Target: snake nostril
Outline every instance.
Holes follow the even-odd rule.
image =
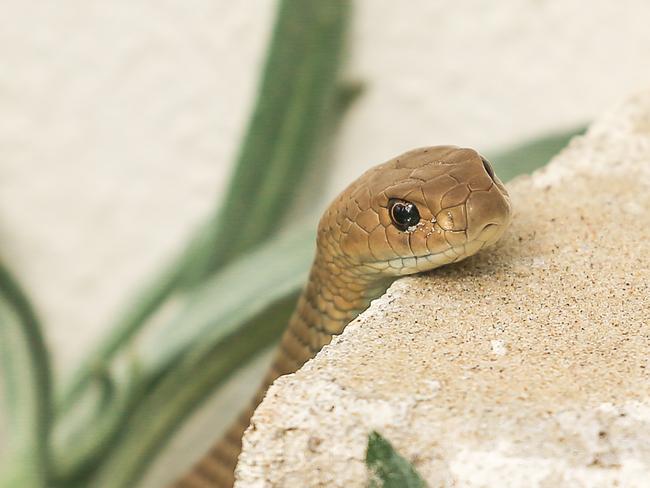
[[[491,165],[486,159],[482,157],[481,159],[482,159],[483,166],[485,170],[492,180],[494,181],[495,177],[495,174],[493,169]]]

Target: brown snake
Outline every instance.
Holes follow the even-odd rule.
[[[511,206],[507,192],[487,161],[475,150],[450,146],[436,146],[412,150],[369,170],[350,185],[334,200],[321,218],[318,229],[316,254],[307,283],[281,340],[275,359],[253,401],[217,444],[174,486],[180,488],[232,487],[234,480],[234,470],[241,447],[241,439],[255,408],[261,401],[269,385],[278,377],[295,371],[310,359],[378,296],[383,293],[396,277],[425,271],[466,258],[498,240],[509,223]]]

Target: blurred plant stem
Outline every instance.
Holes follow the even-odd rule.
[[[106,478],[97,486],[111,486],[117,479],[138,475],[169,435],[215,387],[264,348],[269,346],[281,332],[295,303],[296,293],[306,278],[313,251],[314,232],[301,226],[235,260],[195,290],[184,306],[140,353],[139,372],[130,375],[132,382],[118,400],[102,411],[94,426],[95,435],[90,438],[84,432],[56,457],[58,479],[82,481],[89,475]],[[106,456],[107,449],[112,449],[112,455]],[[110,447],[119,444],[119,448]]]
[[[135,298],[133,304],[111,329],[110,334],[88,356],[59,400],[59,414],[65,416],[99,377],[114,382],[114,364],[124,350],[132,347],[132,340],[169,300],[191,300],[224,266],[268,240],[280,230],[306,175],[318,162],[318,154],[327,145],[331,124],[341,116],[342,101],[351,98],[338,96],[337,87],[349,9],[349,1],[281,0],[255,106],[246,134],[243,139],[227,192],[214,215],[191,242],[184,253]],[[74,482],[94,476],[88,467],[101,458],[103,466],[100,486],[131,486],[155,451],[160,449],[159,442],[141,444],[136,456],[124,454],[131,440],[127,434],[117,434],[119,428],[130,419],[136,419],[134,427],[146,438],[164,439],[192,410],[188,405],[196,405],[251,355],[270,344],[280,331],[270,327],[271,334],[254,334],[246,339],[246,352],[234,357],[230,348],[223,349],[222,344],[233,344],[217,334],[212,344],[207,340],[204,328],[195,329],[177,344],[166,341],[147,369],[134,379],[126,410],[120,411],[120,404],[108,405],[108,412],[117,411],[113,427],[105,429],[102,437],[91,442],[92,449],[77,451],[72,463],[56,463],[64,467],[58,474],[59,483]],[[156,399],[156,409],[172,403],[184,406],[163,420],[149,426],[150,414],[141,414],[152,402],[133,402],[133,395]],[[172,329],[184,329],[196,310],[184,308],[185,312],[174,319]],[[214,364],[211,375],[200,382],[192,383],[208,364]],[[217,331],[226,324],[214,320],[224,316],[217,313],[208,323]],[[81,433],[85,427],[85,419],[74,430]],[[58,449],[57,459],[65,457],[64,449]],[[301,263],[300,278],[308,264]],[[264,312],[275,304],[265,302]],[[231,361],[220,361],[222,355],[231,357]],[[194,359],[177,362],[180,357]],[[241,332],[247,327],[239,323]],[[245,278],[250,280],[253,270]]]
[[[111,329],[110,335],[88,356],[64,396],[63,409],[70,405],[98,372],[106,368],[109,360],[145,325],[147,320],[173,292],[195,286],[238,255],[269,238],[280,229],[308,169],[316,164],[317,151],[325,142],[322,136],[328,122],[338,114],[334,113],[338,71],[343,51],[343,43],[350,2],[339,0],[325,2],[298,0],[282,0],[279,5],[279,11],[254,111],[237,159],[227,193],[213,216],[191,242],[184,253],[138,295],[126,312]]]
[[[39,322],[30,303],[18,284],[4,265],[0,263],[0,360],[3,384],[5,388],[6,411],[8,418],[10,454],[4,465],[0,467],[0,488],[20,488],[45,487],[50,470],[49,456],[50,428],[52,406],[51,395],[51,367],[48,353]]]
[[[556,154],[567,145],[572,138],[585,132],[586,126],[579,126],[536,138],[500,151],[489,151],[485,154],[493,164],[497,173],[503,182],[522,174],[528,174],[543,166]]]

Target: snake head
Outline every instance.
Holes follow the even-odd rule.
[[[489,162],[473,149],[450,146],[433,146],[409,151],[367,171],[340,194],[325,213],[319,225],[319,247],[338,264],[359,269],[360,273],[394,276],[429,270],[445,264],[461,260],[496,242],[504,232],[510,220],[511,206],[507,191],[492,169]]]

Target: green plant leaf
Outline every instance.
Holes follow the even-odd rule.
[[[528,174],[548,163],[552,157],[565,147],[572,138],[585,132],[586,126],[579,127],[543,136],[517,145],[501,151],[487,151],[486,156],[492,163],[496,172],[502,181],[507,181],[521,174]]]
[[[274,342],[285,328],[287,319],[294,307],[297,294],[306,279],[314,251],[314,231],[301,226],[287,232],[246,256],[236,260],[195,290],[190,299],[162,330],[158,338],[151,341],[140,354],[141,385],[135,388],[147,393],[136,401],[133,409],[118,422],[123,433],[102,459],[103,463],[97,475],[97,487],[124,487],[133,485],[160,447],[203,399],[247,361]]]
[[[280,326],[265,328],[273,334],[254,333],[239,356],[232,356],[239,348],[227,348],[218,355],[228,358],[228,371],[222,368],[206,381],[212,386],[278,335],[290,311],[291,295],[304,279],[282,281],[281,273],[263,289],[246,294],[234,287],[228,271],[215,278],[218,283],[229,283],[226,287],[209,280],[220,267],[267,240],[282,228],[285,216],[291,212],[291,204],[310,166],[320,161],[316,155],[331,135],[327,124],[345,108],[339,97],[337,80],[349,7],[348,0],[325,2],[298,0],[282,0],[253,114],[241,147],[229,189],[214,216],[201,228],[184,253],[141,292],[96,350],[88,355],[59,401],[59,413],[69,413],[97,378],[111,378],[110,396],[93,424],[102,426],[93,438],[83,437],[88,419],[81,419],[76,429],[78,438],[86,442],[76,442],[74,453],[61,448],[57,454],[60,480],[92,477],[92,470],[123,436],[118,434],[125,419],[140,418],[143,426],[134,421],[134,428],[168,432],[184,418],[183,413],[149,428],[150,422],[136,414],[146,406],[141,397],[155,398],[165,403],[183,399],[173,388],[185,391],[192,378],[177,382],[187,364],[191,357],[204,364],[203,350],[216,342],[219,348],[235,331],[257,330],[262,312],[277,308],[282,310]],[[136,359],[138,374],[132,381],[124,399],[125,386],[119,384],[119,363],[133,350],[136,337],[166,303],[180,300],[189,300],[170,336],[144,343],[155,346],[140,350]],[[199,382],[189,395],[197,403],[212,391]],[[125,460],[138,468],[127,470],[119,478],[125,480],[146,464],[147,458]],[[265,261],[256,268],[238,272],[249,281],[271,261]],[[245,299],[240,305],[241,314],[229,306],[237,302],[238,294]],[[203,291],[203,283],[221,291]],[[303,264],[300,272],[306,273],[309,264]],[[292,252],[292,257],[298,258],[306,255]],[[311,244],[300,248],[312,251]],[[213,300],[214,295],[229,299]],[[104,480],[109,484],[110,474]]]
[[[256,105],[246,135],[242,141],[233,176],[222,204],[193,251],[195,258],[183,272],[183,283],[190,286],[204,279],[235,256],[243,254],[280,230],[302,183],[310,168],[320,162],[317,153],[326,142],[324,137],[328,121],[346,106],[341,103],[338,79],[350,5],[348,0],[334,0],[326,2],[314,0],[282,0],[279,4],[278,16],[259,91]],[[353,91],[345,90],[348,100],[353,99]]]
[[[375,488],[425,488],[427,485],[411,464],[396,452],[390,443],[376,431],[369,433],[366,457],[366,465],[370,473],[370,487]]]
[[[165,371],[183,355],[183,362],[190,361],[192,357],[200,357],[223,341],[237,341],[238,327],[266,310],[270,304],[277,302],[294,293],[305,283],[315,249],[315,230],[311,226],[299,225],[252,251],[246,256],[234,261],[195,290],[174,317],[141,350],[140,359],[143,369],[151,371]],[[260,345],[266,348],[268,343]]]
[[[49,440],[51,416],[51,369],[48,351],[41,331],[41,327],[30,303],[18,284],[5,267],[0,263],[0,370],[3,374],[2,383],[5,388],[6,411],[8,418],[9,436],[7,444],[9,448],[8,460],[0,470],[0,486],[8,488],[18,486],[29,488],[46,487],[50,470],[49,459]]]
[[[98,347],[87,356],[59,400],[59,411],[65,411],[82,395],[94,378],[103,376],[102,370],[111,367],[110,362],[147,324],[149,320],[178,289],[196,286],[232,259],[264,241],[283,228],[284,219],[292,210],[292,203],[309,169],[319,162],[318,153],[328,140],[328,122],[344,109],[337,90],[337,79],[342,56],[350,4],[349,0],[335,0],[324,2],[313,0],[281,0],[279,10],[254,111],[241,145],[234,171],[227,193],[214,214],[191,241],[184,252],[138,294]]]

